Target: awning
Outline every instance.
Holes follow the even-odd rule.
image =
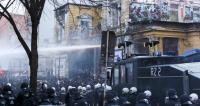
[[[191,63],[187,63],[177,64],[169,65],[172,67],[178,70],[182,71],[186,71],[187,70],[189,74],[198,78],[200,78],[200,62],[193,62]]]

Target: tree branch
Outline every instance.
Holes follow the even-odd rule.
[[[28,0],[20,0],[20,1],[27,10],[28,12],[30,7],[30,6],[29,2],[26,1]]]
[[[46,0],[40,0],[39,5],[40,3],[39,9],[40,9],[38,14],[38,18],[40,18],[43,11],[43,10],[45,3]]]
[[[0,12],[0,14],[6,18],[10,23],[12,25],[15,32],[17,36],[17,37],[22,45],[26,52],[28,57],[31,57],[31,52],[28,46],[21,35],[21,34],[18,29],[12,17],[5,7],[1,4],[0,3],[0,7],[3,11],[4,12]]]
[[[10,18],[5,14],[3,13],[5,12],[0,12],[0,15],[4,17],[8,20]]]
[[[15,2],[11,0],[8,1],[8,3],[6,4],[5,9],[7,10]],[[0,15],[0,20],[3,17],[1,16],[2,14],[4,14],[4,11],[1,13],[1,15]],[[12,2],[11,1],[12,1]],[[11,3],[10,3],[11,2]]]

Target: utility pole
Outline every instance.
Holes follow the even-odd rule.
[[[61,64],[60,66],[61,57],[59,55],[58,60],[58,68],[59,66],[58,71],[58,79],[60,79],[60,70],[61,66],[60,68]]]
[[[96,48],[94,48],[94,60],[93,58],[94,62],[93,75],[94,79],[96,79],[96,56],[97,52],[96,54]]]

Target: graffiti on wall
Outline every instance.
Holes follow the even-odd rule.
[[[198,8],[193,8],[193,21],[196,22],[200,22],[200,8],[196,7]]]
[[[200,8],[198,7],[192,7],[194,8],[189,7],[185,7],[185,15],[184,20],[190,20],[194,22],[200,22]]]
[[[137,21],[152,20],[168,20],[169,18],[169,7],[167,3],[163,3],[162,5],[152,4],[135,3],[133,3],[131,4],[130,5],[130,19],[132,19],[132,21]]]
[[[193,13],[192,8],[188,7],[185,7],[185,15],[184,19],[187,20],[193,20]]]
[[[200,22],[200,7],[197,7],[185,6],[181,8],[178,7],[181,5],[177,4],[170,4],[163,2],[165,3],[158,4],[154,4],[138,3],[134,2],[130,4],[130,11],[129,18],[130,18],[132,22],[148,20],[168,21],[172,21],[176,22],[179,21],[180,16],[182,19],[183,17],[183,21],[186,22]],[[181,12],[181,14],[178,13]],[[178,10],[181,9],[183,10]]]

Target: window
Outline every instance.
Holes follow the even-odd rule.
[[[163,54],[166,55],[178,55],[178,38],[173,38],[165,37],[167,38],[163,38]]]
[[[126,74],[126,67],[123,65],[120,66],[121,70],[121,84],[127,83],[126,82],[126,77],[127,79]]]
[[[82,15],[78,17],[79,19],[79,34],[80,38],[86,38],[91,35],[92,31],[92,17],[88,15]]]
[[[172,21],[177,22],[178,20],[178,4],[170,4],[170,21]]]
[[[128,83],[132,83],[133,81],[133,64],[131,63],[128,64],[126,64],[126,69],[127,69],[126,73],[127,71],[127,75],[128,79],[127,77]]]
[[[155,3],[155,0],[146,0],[147,3]]]
[[[161,16],[161,18],[164,22],[165,21],[169,20],[169,16],[170,12],[169,11],[169,7],[168,2],[163,2],[161,5],[161,9],[160,7],[161,11],[161,14],[160,12]]]
[[[200,22],[200,8],[198,7],[194,7],[193,10],[193,21],[196,22]]]
[[[172,10],[174,10],[178,9],[178,4],[171,4],[170,6]]]
[[[81,26],[85,28],[88,28],[89,27],[89,23],[90,22],[86,21],[81,20]]]
[[[56,10],[55,16],[56,18],[57,26],[58,24],[57,37],[58,41],[62,41],[64,39],[64,35],[65,31],[64,32],[65,26],[65,21],[66,15],[66,11],[63,7],[63,9]]]
[[[119,83],[119,70],[120,69],[116,68],[114,70],[114,85],[118,85]]]
[[[187,20],[192,20],[193,18],[193,13],[191,7],[186,6],[185,9],[185,15],[184,19]]]
[[[115,50],[115,53],[114,62],[117,62],[121,60],[122,58],[122,49],[119,49]]]

